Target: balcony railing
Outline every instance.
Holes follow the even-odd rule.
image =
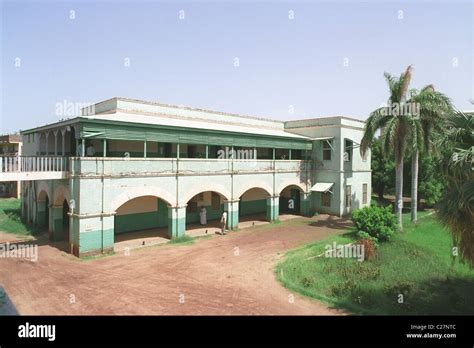
[[[213,174],[220,173],[225,174],[252,173],[292,171],[304,171],[309,169],[309,162],[301,160],[235,160],[213,159],[139,158],[90,157],[35,156],[0,156],[0,172],[6,179],[19,174],[25,174],[22,180],[28,180],[27,175],[37,173],[45,173],[62,172],[65,176],[67,172],[77,175],[138,175]],[[53,173],[51,177],[56,177]]]
[[[41,172],[62,172],[69,171],[69,158],[58,156],[0,156],[0,173],[18,173]]]
[[[71,158],[72,162],[71,167],[74,174],[89,175],[132,175],[136,174],[155,175],[185,174],[238,173],[266,172],[279,171],[303,171],[309,169],[309,161],[297,160],[239,160],[209,159],[196,159],[184,158],[180,159],[172,158],[126,158],[92,157],[84,157],[78,158]]]

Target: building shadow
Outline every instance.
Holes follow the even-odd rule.
[[[316,217],[316,220],[311,222],[309,225],[315,227],[321,227],[335,229],[346,229],[353,228],[354,226],[352,222],[349,218],[345,217],[340,218],[340,217],[329,215],[324,214]]]

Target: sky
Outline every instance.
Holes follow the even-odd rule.
[[[459,110],[473,110],[474,106],[468,101],[474,99],[474,1],[240,1],[26,1],[0,0],[0,135],[53,122],[73,114],[59,112],[61,106],[74,106],[97,102],[117,96],[281,120],[289,120],[339,115],[365,120],[370,112],[387,101],[388,89],[383,76],[384,71],[398,76],[409,64],[413,65],[412,89],[431,84],[450,97]]]

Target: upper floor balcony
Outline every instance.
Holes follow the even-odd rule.
[[[0,181],[44,180],[53,179],[63,179],[73,176],[91,177],[98,176],[159,176],[182,175],[204,175],[262,173],[285,172],[305,172],[310,170],[310,161],[302,160],[284,160],[250,159],[246,160],[191,158],[145,158],[123,157],[74,157],[52,156],[5,156],[0,158]]]

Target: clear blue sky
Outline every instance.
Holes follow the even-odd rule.
[[[285,120],[319,116],[342,115],[365,119],[371,111],[387,100],[387,89],[383,76],[384,70],[399,75],[410,63],[415,67],[412,87],[418,88],[430,83],[449,96],[459,109],[473,109],[468,100],[474,98],[473,1],[347,2],[298,1],[292,2],[272,1],[232,2],[190,1],[186,2],[156,1],[1,1],[1,83],[0,134],[58,121],[55,111],[56,103],[69,102],[95,102],[115,96],[120,96]],[[185,10],[185,20],[179,20],[179,10]],[[234,67],[234,57],[239,57],[240,67]],[[130,68],[123,65],[127,56],[130,60]],[[21,58],[21,67],[15,67],[16,58]],[[294,11],[294,20],[288,18],[290,9]],[[74,10],[76,18],[70,20],[70,10]],[[294,115],[289,112],[290,104],[294,106]],[[399,10],[403,11],[403,19],[399,19]],[[345,57],[350,65],[343,66]]]

